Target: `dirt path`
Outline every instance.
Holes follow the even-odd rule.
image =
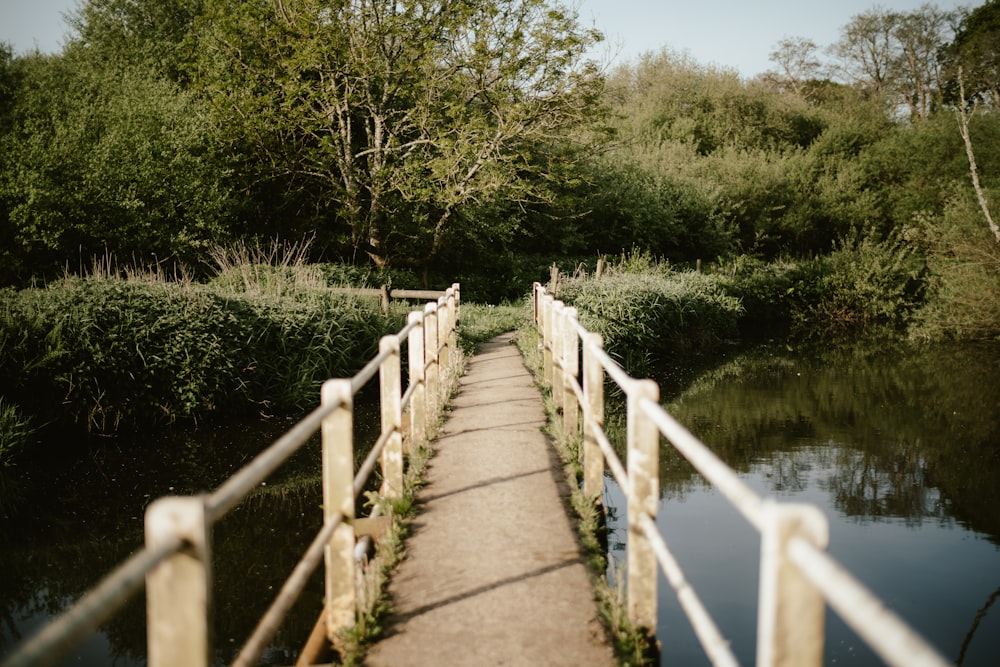
[[[562,497],[568,492],[552,445],[539,429],[546,423],[540,394],[511,339],[510,333],[487,342],[469,364],[430,463],[427,486],[418,494],[419,514],[406,544],[406,557],[393,576],[390,591],[394,608],[385,638],[371,649],[366,663],[374,667],[465,665],[614,665],[613,653],[598,619],[592,588]]]

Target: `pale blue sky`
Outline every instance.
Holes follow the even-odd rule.
[[[617,62],[632,60],[640,53],[666,47],[689,55],[697,62],[737,69],[743,77],[751,77],[772,67],[768,57],[778,41],[786,37],[807,36],[823,48],[837,40],[842,26],[852,17],[875,6],[902,11],[917,9],[926,0],[766,0],[754,2],[749,0],[578,0],[581,22],[601,29],[608,38],[603,51],[617,53]],[[0,40],[12,43],[17,54],[37,47],[44,52],[58,52],[68,30],[62,15],[76,7],[79,0],[0,0]],[[934,4],[943,9],[984,4],[982,0],[940,0]]]

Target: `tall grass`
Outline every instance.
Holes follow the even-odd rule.
[[[633,254],[614,266],[600,280],[584,276],[560,280],[559,298],[576,307],[583,326],[603,336],[605,348],[633,374],[643,374],[660,361],[707,351],[724,341],[735,338],[738,334],[737,323],[743,312],[739,299],[727,293],[718,277],[687,271],[673,271],[668,264],[649,261]]]
[[[100,434],[187,419],[296,410],[315,403],[320,383],[328,377],[351,376],[376,350],[379,337],[404,325],[403,316],[396,312],[388,317],[381,315],[378,302],[329,293],[321,274],[309,266],[279,262],[279,266],[233,264],[228,270],[248,280],[204,283],[166,281],[154,275],[121,276],[120,271],[106,269],[87,278],[68,278],[42,288],[0,291],[0,396],[18,396],[22,408],[43,423],[59,422]]]

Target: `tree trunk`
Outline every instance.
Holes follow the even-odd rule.
[[[989,209],[988,202],[980,183],[969,130],[969,119],[970,115],[966,110],[966,102],[962,69],[959,66],[958,77],[960,92],[959,120],[960,130],[965,146],[970,168],[970,175],[977,198],[986,220],[998,243],[1000,243],[1000,228],[993,219]]]

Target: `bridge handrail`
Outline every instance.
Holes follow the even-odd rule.
[[[737,665],[732,651],[688,581],[655,524],[659,498],[659,441],[662,434],[761,534],[757,643],[758,667],[819,666],[822,662],[826,603],[889,665],[943,667],[950,663],[827,553],[828,525],[824,514],[814,505],[778,502],[758,496],[732,469],[667,412],[659,403],[659,388],[654,381],[633,378],[604,351],[602,338],[579,324],[577,310],[555,299],[540,282],[534,284],[532,302],[542,356],[543,375],[562,414],[562,431],[569,437],[582,436],[583,493],[599,502],[602,493],[605,462],[626,496],[628,515],[627,542],[627,612],[631,622],[652,636],[656,628],[658,567],[663,570],[713,665]],[[603,428],[605,376],[622,389],[627,401],[627,466],[621,463]]]
[[[147,592],[148,664],[152,667],[183,664],[198,667],[212,665],[211,624],[211,526],[223,517],[308,441],[317,430],[322,430],[324,515],[323,525],[232,664],[255,665],[321,560],[326,555],[325,635],[331,643],[340,630],[353,625],[355,616],[354,531],[355,501],[381,458],[383,483],[379,494],[389,499],[403,493],[403,409],[410,408],[408,451],[424,442],[444,403],[444,392],[460,356],[456,342],[461,290],[456,282],[435,301],[409,313],[406,325],[398,333],[382,337],[378,354],[351,378],[325,381],[321,393],[321,404],[209,495],[159,498],[146,509],[146,545],[106,576],[78,602],[26,640],[3,663],[3,667],[34,667],[54,664],[124,606],[145,585]],[[379,373],[381,432],[357,474],[353,470],[353,396]],[[401,340],[407,340],[408,387],[401,391]]]

